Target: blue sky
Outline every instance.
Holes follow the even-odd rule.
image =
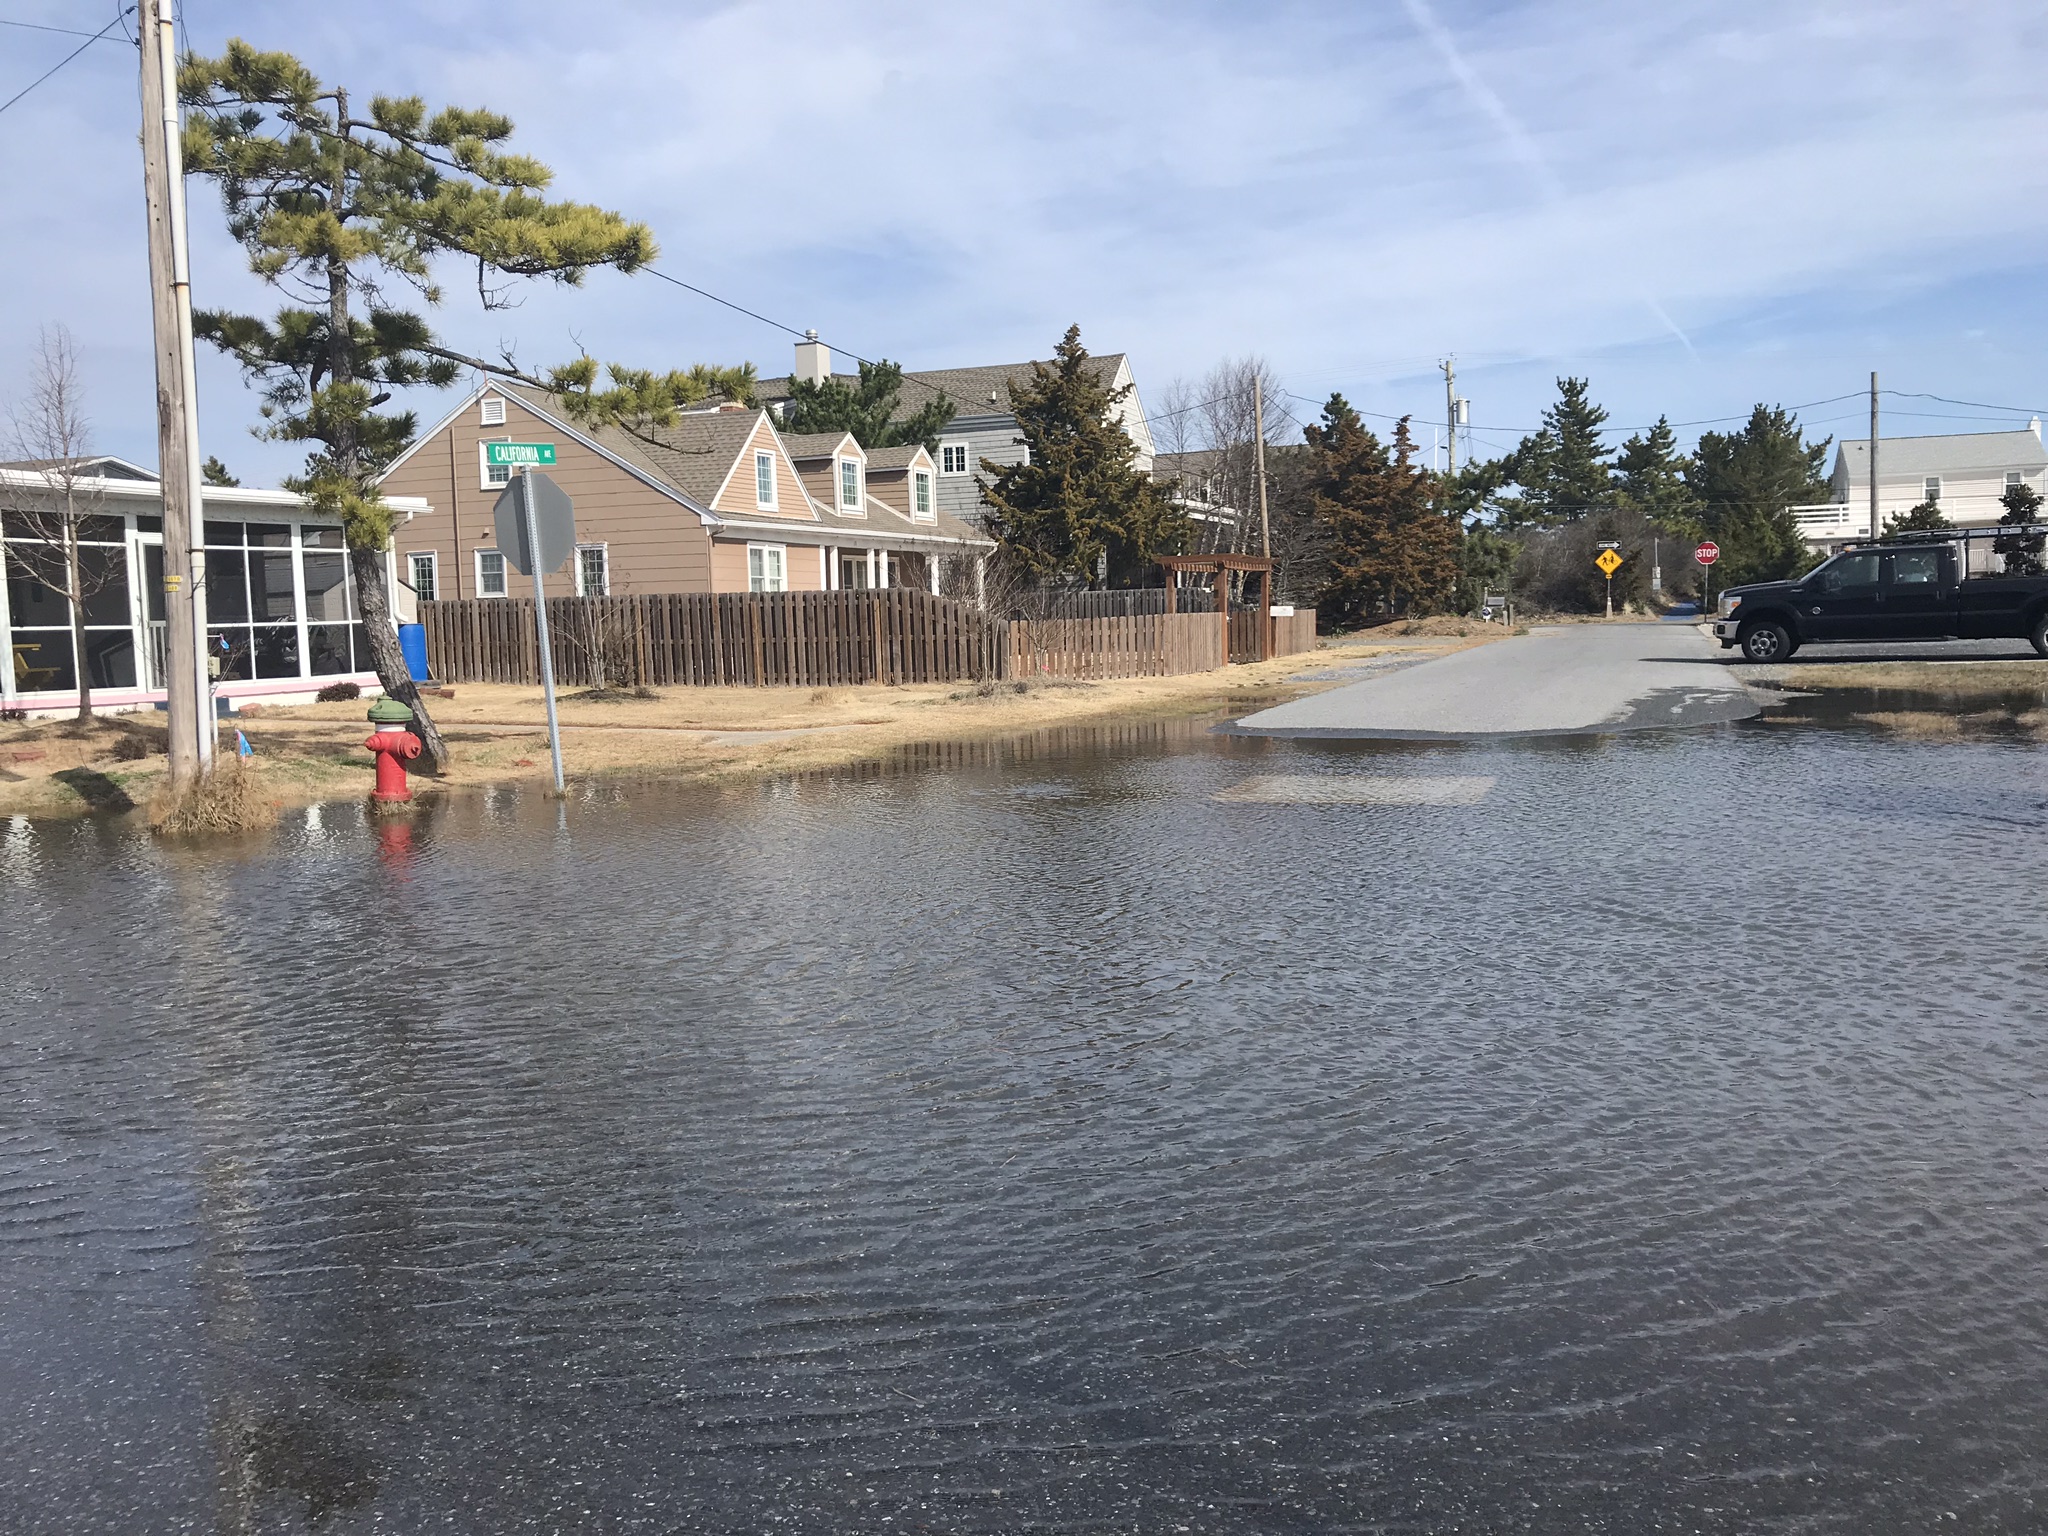
[[[187,13],[191,45],[214,50],[230,35],[296,52],[333,83],[508,111],[523,149],[555,167],[557,193],[618,208],[655,228],[664,270],[854,351],[933,368],[1042,356],[1071,320],[1093,349],[1129,351],[1144,396],[1233,354],[1263,353],[1295,394],[1317,402],[1335,388],[1369,411],[1442,417],[1441,356],[1454,353],[1482,452],[1507,447],[1536,420],[1559,372],[1587,374],[1618,425],[1742,416],[1756,400],[1797,404],[1861,391],[1874,367],[1887,387],[2030,409],[2048,407],[2047,9],[2013,0],[1952,6],[1748,0],[1499,4],[1425,0],[1316,5],[983,0],[972,6],[849,3],[297,3],[196,0]],[[11,236],[0,248],[0,398],[18,393],[36,326],[61,320],[81,342],[100,447],[155,459],[133,51],[102,42],[0,117],[0,168]],[[577,353],[660,367],[745,360],[786,372],[791,337],[651,278],[597,275],[582,289],[528,288],[519,309],[486,315],[455,275],[438,321],[453,344],[545,364]],[[255,403],[229,367],[202,357],[203,444],[254,484],[290,472],[299,452],[251,440]],[[202,305],[270,307],[223,231],[211,191],[194,183],[195,286]],[[62,57],[76,40],[0,26],[0,100]],[[1888,398],[1886,432],[1992,430],[2013,415]],[[98,28],[114,1],[0,0],[0,19]],[[1815,435],[1861,434],[1865,406],[1854,399],[1806,411]]]

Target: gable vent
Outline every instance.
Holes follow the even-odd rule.
[[[506,403],[501,397],[487,396],[482,399],[480,421],[483,426],[495,426],[504,425],[506,418]]]

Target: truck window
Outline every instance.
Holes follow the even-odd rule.
[[[1899,551],[1892,556],[1892,580],[1895,585],[1939,584],[1942,578],[1942,551],[1935,549]]]
[[[1876,587],[1879,579],[1879,556],[1874,553],[1852,553],[1840,555],[1817,570],[1811,579],[1819,591],[1831,593],[1862,587]]]

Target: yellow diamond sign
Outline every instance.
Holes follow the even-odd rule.
[[[1615,550],[1607,549],[1601,551],[1595,562],[1604,575],[1609,578],[1624,564],[1624,560]]]

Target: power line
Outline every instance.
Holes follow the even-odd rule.
[[[125,16],[123,11],[97,33],[92,34],[72,52],[5,102],[0,104],[0,114],[5,112],[83,53],[92,43],[100,40],[121,23]]]
[[[103,34],[99,33],[90,33],[82,30],[25,22],[0,17],[0,25],[97,40]]]
[[[2048,413],[2043,407],[2010,406],[1954,399],[1924,392],[1907,392],[1885,389],[1880,394],[1903,398],[1928,399],[1948,404],[1987,409],[2005,414],[2026,415],[2036,415]],[[1954,419],[1972,419],[1968,418],[1949,418]]]

